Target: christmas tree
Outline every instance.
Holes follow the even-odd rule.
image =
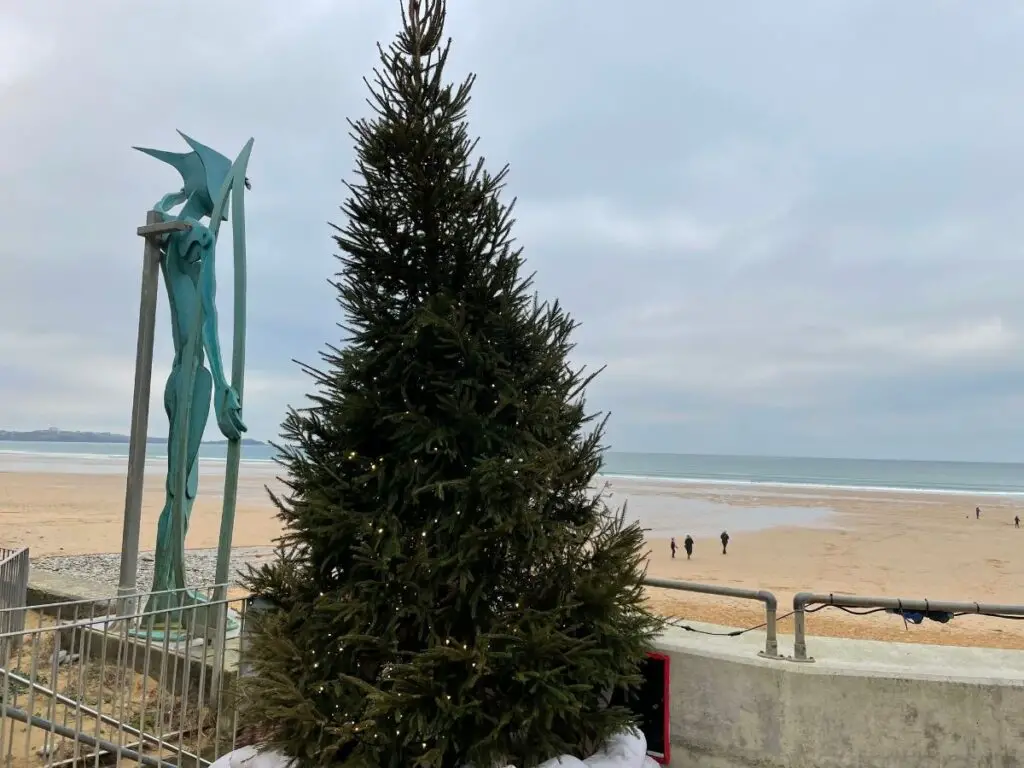
[[[279,607],[259,620],[249,653],[256,673],[243,687],[242,719],[261,743],[309,765],[395,766],[529,766],[566,753],[583,757],[635,721],[628,709],[608,704],[612,693],[639,685],[639,667],[660,624],[643,605],[644,544],[642,530],[611,509],[592,483],[602,464],[602,424],[586,411],[582,394],[591,377],[568,363],[574,322],[558,304],[538,301],[511,235],[511,209],[499,200],[506,169],[492,175],[474,157],[465,119],[473,78],[455,87],[445,82],[444,0],[405,0],[402,32],[382,56],[371,86],[372,117],[352,123],[359,181],[348,186],[345,226],[335,228],[342,269],[335,282],[348,338],[324,353],[320,369],[306,368],[315,383],[310,407],[288,413],[280,453],[288,492],[275,499],[285,531],[276,562],[249,574],[249,587]]]

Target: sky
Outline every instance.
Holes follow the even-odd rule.
[[[449,11],[451,79],[477,74],[469,125],[492,171],[509,162],[508,198],[518,197],[516,234],[542,297],[559,298],[579,322],[575,362],[606,369],[587,392],[590,408],[611,413],[606,442],[622,451],[1024,461],[1024,216],[1024,10],[1013,0],[964,1],[798,0],[740,5],[689,0],[457,0]],[[181,186],[174,170],[130,149],[132,144],[183,151],[177,128],[233,157],[254,136],[247,201],[249,310],[245,418],[253,438],[274,438],[288,404],[300,405],[311,384],[292,360],[315,362],[324,344],[340,342],[342,317],[327,280],[338,268],[327,222],[342,223],[343,179],[353,179],[353,152],[346,119],[368,115],[364,78],[377,63],[376,41],[389,42],[400,24],[398,0],[226,0],[161,4],[102,0],[60,4],[7,0],[0,5],[0,277],[0,429],[129,430],[143,244],[134,232],[155,200]],[[158,319],[150,434],[167,434],[161,395],[172,355],[165,300]],[[231,258],[218,257],[222,340],[231,349]]]

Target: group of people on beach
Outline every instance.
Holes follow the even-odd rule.
[[[683,547],[688,560],[692,557],[694,545],[694,540],[689,534],[684,538]],[[727,548],[730,538],[728,532],[723,531],[720,536],[720,540],[722,544],[722,555],[727,554]],[[672,537],[670,543],[671,557],[675,560],[677,551],[677,545],[675,537]]]
[[[1014,516],[1014,524],[1015,528],[1020,528],[1020,518],[1019,514]],[[975,511],[976,515],[976,519],[980,519],[981,511],[979,506],[977,506]]]

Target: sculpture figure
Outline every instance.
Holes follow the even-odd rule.
[[[192,152],[178,153],[139,147],[135,148],[172,166],[182,175],[183,189],[164,195],[154,208],[164,221],[182,221],[189,228],[168,234],[161,243],[161,271],[171,313],[174,359],[164,392],[164,406],[169,420],[168,459],[164,506],[159,517],[152,591],[145,613],[170,611],[150,619],[150,634],[155,627],[167,631],[188,624],[188,613],[174,609],[203,602],[202,596],[186,591],[184,560],[185,539],[199,481],[198,453],[212,405],[220,432],[229,442],[237,445],[246,429],[242,416],[240,395],[225,372],[218,329],[215,264],[217,239],[221,222],[228,220],[227,201],[232,198],[236,268],[244,270],[244,241],[243,190],[250,187],[245,172],[253,140],[249,141],[234,164],[223,155],[181,133]],[[244,302],[241,313],[235,311],[235,345],[244,334]],[[177,215],[171,210],[181,205]]]

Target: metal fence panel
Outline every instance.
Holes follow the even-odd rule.
[[[0,655],[6,652],[6,646],[15,641],[20,632],[24,629],[30,564],[28,548],[10,549],[0,548],[0,639]]]
[[[242,655],[241,639],[246,615],[244,598],[213,599],[214,587],[170,593],[174,609],[145,610],[150,595],[139,596],[139,609],[129,614],[104,613],[102,604],[87,600],[21,609],[21,625],[0,635],[7,648],[0,657],[0,766],[20,767],[141,764],[157,768],[168,766],[205,766],[236,746],[236,719],[233,697]],[[14,609],[0,609],[0,626],[15,627]]]

